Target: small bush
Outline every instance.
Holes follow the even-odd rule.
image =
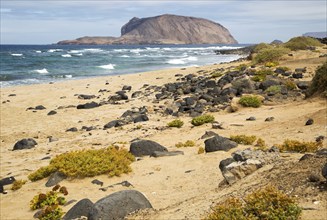
[[[200,115],[202,116],[198,116],[192,119],[191,123],[193,124],[191,125],[198,126],[202,125],[206,123],[210,123],[214,121],[215,120],[214,116],[210,115]]]
[[[239,101],[240,104],[245,107],[252,107],[257,108],[261,106],[262,104],[262,102],[260,98],[256,96],[245,95],[247,96],[242,96]]]
[[[297,86],[294,82],[290,80],[286,80],[285,82],[284,80],[284,84],[288,90],[294,90],[298,87]]]
[[[254,63],[259,63],[274,62],[279,61],[282,56],[289,53],[290,51],[289,49],[282,47],[274,47],[272,48],[268,48],[260,50],[254,58]]]
[[[41,212],[40,213],[37,218],[41,220],[54,220],[61,219],[64,213],[63,212],[61,206],[67,203],[65,197],[59,195],[61,194],[65,195],[64,196],[68,194],[66,187],[60,187],[60,185],[56,185],[52,190],[46,193],[41,193],[33,197],[33,198],[30,202],[30,210],[34,210],[42,208]],[[59,189],[59,192],[56,191]]]
[[[267,93],[272,93],[276,94],[281,92],[281,86],[279,85],[274,85],[269,87],[264,91]]]
[[[169,128],[170,127],[174,127],[181,128],[184,124],[184,122],[178,119],[176,119],[172,121],[167,124]]]
[[[309,47],[320,46],[324,46],[318,40],[310,37],[306,37],[300,36],[302,37],[295,37],[291,39],[283,45],[285,46],[285,47],[290,49],[294,51],[297,50],[305,50]]]
[[[27,181],[25,180],[15,180],[12,185],[11,190],[15,191],[21,188]]]
[[[276,62],[267,62],[265,63],[265,67],[270,67],[268,68],[274,67],[278,65],[279,65],[279,63],[275,61]]]
[[[238,135],[232,135],[230,136],[230,140],[231,140],[239,144],[250,145],[254,143],[257,138],[253,135],[254,136]]]
[[[230,198],[221,203],[214,207],[212,213],[207,216],[204,220],[250,220],[263,219],[267,220],[282,219],[294,219],[292,220],[298,219],[300,215],[302,210],[295,201],[286,194],[282,192],[271,186],[264,188],[265,189],[258,190],[248,195],[243,201],[237,198]]]
[[[219,71],[215,71],[211,73],[211,78],[218,78],[222,76],[223,76],[223,72]]]
[[[317,68],[315,75],[312,80],[311,84],[309,88],[307,96],[311,96],[317,93],[321,93],[322,95],[324,92],[326,96],[327,90],[327,63],[326,61],[323,65]]]
[[[69,177],[78,178],[86,177],[90,177],[102,174],[108,174],[110,177],[122,175],[120,174],[125,173],[131,172],[131,168],[130,166],[131,162],[135,160],[134,156],[127,151],[123,149],[120,150],[113,147],[103,149],[95,150],[87,150],[75,151],[62,154],[58,155],[50,161],[49,165],[45,167],[42,167],[33,173],[31,173],[28,177],[31,181],[35,181],[44,178],[48,176],[55,171],[59,171],[63,173]]]
[[[205,151],[206,150],[202,147],[199,147],[198,152],[198,154],[203,154]]]
[[[177,148],[186,147],[194,147],[195,146],[195,142],[190,140],[188,140],[184,143],[180,142],[175,145]]]
[[[262,138],[258,138],[257,143],[256,141],[255,147],[257,147],[262,150],[266,150],[267,147],[265,142]]]
[[[255,72],[254,76],[251,78],[252,80],[257,82],[261,82],[265,80],[267,75],[272,75],[275,73],[271,70],[267,69],[265,69]]]
[[[262,50],[265,49],[269,49],[273,48],[273,46],[269,44],[263,43],[261,43],[257,45],[256,46],[253,50],[253,52],[257,53]]]
[[[285,72],[291,69],[285,66],[280,66],[282,67],[277,67],[276,70],[278,69],[281,70]]]
[[[242,71],[246,70],[247,66],[246,64],[241,64],[235,68],[235,70],[240,72],[241,71]]]
[[[319,149],[321,148],[322,144],[321,142],[302,142],[295,140],[290,140],[286,139],[282,145],[275,145],[282,151],[287,151],[303,153],[308,152],[315,152]]]

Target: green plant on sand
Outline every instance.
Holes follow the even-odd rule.
[[[327,63],[326,61],[323,65],[318,67],[313,78],[310,86],[308,90],[307,96],[309,97],[315,94],[324,94],[326,98],[327,96]]]
[[[252,107],[257,108],[261,106],[262,104],[262,102],[260,98],[256,96],[248,95],[244,95],[246,96],[242,96],[239,101],[240,104],[245,107]]]
[[[320,142],[303,142],[296,140],[292,140],[286,139],[283,144],[279,145],[276,145],[282,152],[287,151],[303,153],[308,152],[315,152],[322,147],[322,143]]]
[[[167,124],[169,128],[170,127],[174,127],[181,128],[184,124],[184,122],[179,119],[176,119],[172,121]]]
[[[287,48],[281,47],[273,47],[269,48],[266,48],[261,50],[254,56],[253,61],[255,63],[264,63],[262,64],[269,62],[278,62],[284,54],[285,55],[287,54],[291,51]]]
[[[206,220],[255,220],[259,219],[272,220],[278,219],[285,220],[294,220],[298,219],[301,213],[301,209],[294,199],[293,199],[286,194],[278,190],[272,186],[268,186],[258,190],[246,196],[243,201],[241,199],[232,197],[219,204],[212,208],[212,212],[208,216],[203,219]]]
[[[195,146],[195,142],[191,140],[187,140],[185,143],[179,142],[175,145],[177,148],[186,147],[194,147]]]
[[[239,144],[250,145],[254,143],[256,141],[257,137],[253,135],[252,136],[242,135],[231,135],[230,137],[230,141],[231,140]]]
[[[321,43],[316,39],[310,37],[306,37],[302,36],[301,37],[297,37],[291,38],[288,42],[284,43],[284,47],[288,48],[294,51],[297,50],[305,50],[309,47],[323,46],[323,44]]]
[[[254,76],[251,78],[252,80],[257,82],[261,82],[265,80],[267,75],[272,75],[275,73],[272,70],[268,69],[265,69],[255,72]]]
[[[107,174],[111,177],[114,176],[118,176],[124,173],[131,172],[130,164],[135,160],[134,156],[124,149],[118,149],[114,147],[109,147],[104,149],[94,150],[86,150],[74,151],[58,155],[51,160],[49,166],[42,167],[29,175],[28,177],[31,181],[35,181],[44,178],[48,176],[54,172],[59,171],[65,174],[66,176],[74,178],[90,177],[102,174]]]
[[[27,181],[28,180],[15,180],[12,185],[11,189],[14,191],[15,191],[21,188]]]
[[[274,85],[269,87],[264,91],[267,93],[272,93],[276,94],[281,92],[281,86],[279,85]]]
[[[191,125],[198,126],[202,125],[206,123],[210,123],[214,121],[215,120],[214,116],[210,115],[203,115],[195,117],[194,117],[191,122],[193,124]]]

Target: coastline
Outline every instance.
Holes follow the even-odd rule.
[[[127,93],[129,97],[136,91],[144,91],[144,84],[159,86],[177,81],[181,76],[192,74],[199,76],[218,68],[231,68],[239,65],[245,61],[196,67],[167,69],[147,72],[114,76],[107,76],[58,82],[51,84],[38,84],[1,88],[1,147],[0,151],[1,161],[1,178],[11,175],[18,179],[27,179],[27,175],[42,166],[48,165],[49,161],[42,158],[74,150],[87,149],[98,149],[115,144],[128,150],[131,139],[139,138],[156,141],[171,150],[177,150],[175,143],[193,140],[197,146],[204,146],[201,136],[207,131],[213,129],[208,125],[194,127],[190,125],[191,118],[186,115],[179,117],[185,122],[185,126],[178,130],[166,127],[167,123],[176,117],[164,116],[157,111],[172,104],[170,100],[154,101],[155,88],[151,95],[138,98],[131,98],[118,104],[103,105],[92,109],[76,109],[77,105],[92,101],[102,102],[126,85],[133,87]],[[183,148],[184,155],[158,158],[145,158],[132,164],[133,173],[111,178],[102,175],[91,178],[64,180],[62,184],[69,190],[68,200],[78,200],[88,197],[93,203],[102,197],[127,188],[122,186],[116,186],[103,193],[91,181],[95,179],[103,181],[106,186],[127,180],[133,184],[134,188],[145,194],[156,210],[148,215],[144,219],[200,218],[208,211],[213,202],[243,186],[240,182],[224,191],[217,190],[218,183],[224,179],[217,168],[220,160],[230,156],[230,152],[217,152],[198,155],[197,148]],[[325,132],[326,118],[324,114],[327,101],[319,99],[305,100],[300,96],[289,103],[265,105],[258,109],[241,108],[233,113],[222,111],[212,113],[219,122],[223,123],[225,129],[214,131],[227,138],[232,134],[246,133],[264,137],[269,146],[288,138],[308,141]],[[1,194],[1,219],[33,219],[34,212],[29,210],[29,201],[38,193],[51,190],[44,186],[46,179],[34,182],[28,182],[19,191],[12,191],[7,187],[8,195]],[[136,124],[128,124],[121,129],[117,128],[103,130],[104,124],[116,119],[129,109],[147,106],[150,120]],[[307,58],[300,52],[286,63],[293,69],[307,67],[307,74],[304,80],[312,79],[312,73],[322,60],[315,58]],[[34,138],[39,144],[31,150],[11,151],[14,143],[23,138]],[[316,122],[312,127],[304,127],[303,122],[309,117],[314,117]],[[258,176],[253,175],[246,180],[245,185],[249,186],[259,180]],[[95,95],[96,99],[88,100],[78,99],[77,94]],[[303,155],[300,154],[287,154],[287,158],[296,161]],[[41,104],[47,109],[39,111],[26,110]],[[257,123],[245,122],[246,118],[253,115],[257,116]],[[93,126],[98,129],[87,132],[81,129],[82,126]],[[276,121],[267,124],[264,119],[269,116],[275,117]],[[78,132],[65,132],[72,127],[78,127]],[[63,207],[66,213],[75,203]],[[52,110],[58,111],[56,115],[46,115]],[[50,136],[59,139],[53,142],[48,141]],[[319,208],[324,207],[327,201],[321,201]],[[325,214],[318,209],[315,215]],[[241,146],[237,149],[245,149],[249,146]],[[242,124],[242,126],[233,126],[233,124]],[[139,130],[136,125],[142,125]],[[307,62],[302,62],[302,57]],[[271,135],[267,135],[268,130]]]

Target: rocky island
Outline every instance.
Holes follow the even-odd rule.
[[[206,19],[191,17],[166,14],[158,16],[145,18],[133,18],[121,28],[121,37],[83,37],[72,40],[66,40],[60,41],[56,44],[63,45],[93,45],[116,44],[237,44],[237,42],[227,29],[220,24]]]

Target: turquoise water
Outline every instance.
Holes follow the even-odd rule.
[[[88,46],[76,45],[72,46],[52,45],[1,45],[0,56],[0,79],[1,87],[5,87],[17,85],[44,83],[65,80],[79,79],[83,78],[100,76],[129,74],[147,71],[170,68],[181,67],[198,66],[231,61],[240,58],[238,55],[216,55],[213,50],[222,49],[231,49],[246,46],[244,45],[122,45]]]

